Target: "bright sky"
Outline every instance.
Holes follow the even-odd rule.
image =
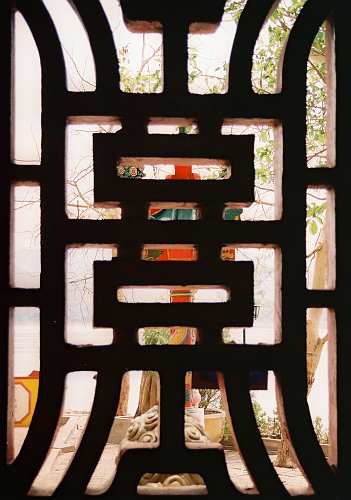
[[[17,14],[15,37],[16,51],[15,68],[16,72],[15,85],[15,134],[14,157],[18,163],[40,163],[40,62],[29,30],[21,16]],[[55,22],[63,47],[68,74],[68,90],[93,90],[95,79],[93,62],[87,38],[74,12],[67,1],[43,0]],[[39,205],[35,204],[16,212],[16,253],[17,261],[16,286],[39,286],[40,258],[40,242],[38,229],[39,219]],[[78,285],[68,288],[68,323],[67,340],[75,343],[104,342],[111,342],[111,330],[99,331],[92,329],[92,308],[91,285],[87,284],[88,293],[82,302],[82,289]],[[221,61],[228,61],[235,30],[235,22],[225,20],[214,35],[198,35],[191,38],[190,45],[197,48],[201,65],[211,73]],[[35,314],[30,317],[30,325],[18,316],[16,334],[16,374],[24,374],[38,368],[38,329]],[[100,0],[109,18],[117,48],[127,47],[131,73],[136,72],[142,56],[143,35],[129,33],[124,26],[118,4],[115,0]],[[71,390],[67,392],[66,409],[85,409],[89,407],[94,387],[93,374],[72,374],[70,378]],[[326,422],[328,413],[327,404],[327,350],[324,349],[317,375],[317,379],[310,398],[312,416],[321,415]],[[68,162],[68,169],[74,169],[79,162],[88,165],[92,129],[81,128],[81,133],[74,138],[75,131],[68,132],[69,137],[73,137]],[[96,250],[83,253],[72,252],[70,275],[73,281],[89,270],[96,255]],[[268,413],[272,413],[275,406],[274,398],[273,379],[271,376],[269,391],[256,392],[256,398],[261,402]],[[272,341],[272,328],[262,325],[251,331],[253,342]],[[38,189],[18,188],[16,198],[23,201],[20,205],[39,197]],[[161,35],[149,34],[145,37],[146,46],[144,55],[150,54],[161,45]],[[111,250],[99,250],[98,258],[108,260],[111,256]],[[202,93],[201,82],[193,91]],[[83,314],[77,316],[77,305]],[[130,408],[135,405],[135,395]],[[212,298],[220,297],[217,292]],[[87,390],[81,390],[84,383]],[[28,327],[33,335],[28,335]]]

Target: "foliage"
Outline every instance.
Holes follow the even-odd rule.
[[[160,345],[169,344],[170,330],[169,328],[161,327],[145,327],[144,330],[143,336],[143,340],[145,345],[151,345],[153,344]]]
[[[234,19],[236,23],[239,21],[241,14],[246,2],[246,0],[231,0],[225,4],[225,13],[230,14],[233,19]]]
[[[256,420],[260,433],[263,437],[267,437],[275,439],[281,439],[281,427],[280,420],[278,414],[277,409],[274,410],[272,417],[268,415],[263,409],[261,405],[257,400],[253,398],[252,403],[253,408]],[[328,432],[324,425],[321,417],[317,416],[314,420],[313,424],[316,435],[318,440],[320,444],[328,444]]]
[[[280,439],[281,437],[281,427],[280,420],[278,414],[277,409],[274,409],[273,416],[274,417],[269,417],[269,430],[270,428],[269,436],[272,438],[276,439]]]
[[[273,417],[267,415],[267,414],[263,409],[261,405],[257,400],[253,398],[252,403],[253,409],[258,427],[260,432],[263,437],[268,437],[276,439],[281,439],[281,433],[280,422],[276,408],[273,413]]]
[[[160,65],[161,61],[161,47],[154,49],[148,57],[143,59],[138,71],[134,74],[129,70],[129,54],[128,45],[119,50],[120,76],[120,84],[123,91],[127,93],[143,93],[147,92],[154,93],[158,93],[162,91],[162,77]]]
[[[307,208],[307,217],[306,222],[310,232],[313,236],[317,234],[319,225],[323,225],[323,215],[326,210],[326,203],[320,204],[314,203],[316,202],[311,202]]]
[[[256,420],[256,422],[261,434],[265,436],[269,436],[269,422],[268,418],[269,418],[258,401],[254,399],[253,398],[252,404]]]
[[[274,93],[278,86],[278,69],[284,46],[294,23],[306,0],[283,0],[272,13],[257,41],[253,57],[252,80],[254,91],[258,93]],[[307,70],[307,135],[306,139],[307,157],[310,166],[326,166],[326,147],[325,143],[326,125],[326,60],[325,56],[326,46],[325,26],[323,25],[316,36],[309,56]],[[225,10],[237,23],[247,0],[232,0],[226,3]],[[267,174],[267,169],[260,169],[258,175],[264,174],[262,181]],[[271,145],[267,144],[268,149],[272,150]]]

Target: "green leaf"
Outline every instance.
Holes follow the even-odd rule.
[[[312,220],[309,225],[309,228],[312,235],[316,235],[318,231],[318,226],[315,220]]]

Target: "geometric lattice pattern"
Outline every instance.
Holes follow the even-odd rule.
[[[242,496],[229,479],[222,450],[184,447],[184,379],[186,371],[213,370],[221,373],[220,383],[226,394],[228,407],[239,448],[261,499],[282,498],[288,495],[268,457],[255,422],[249,394],[249,370],[257,369],[274,370],[278,383],[278,390],[287,428],[299,463],[313,489],[315,498],[346,498],[350,466],[350,345],[349,324],[350,299],[349,232],[345,223],[350,191],[348,111],[350,82],[347,72],[350,6],[339,0],[307,0],[289,36],[282,64],[281,91],[274,95],[256,95],[251,88],[252,52],[261,27],[275,2],[271,0],[248,0],[240,19],[231,54],[228,94],[220,95],[191,95],[187,88],[187,34],[191,25],[202,32],[220,23],[225,1],[197,0],[171,5],[167,2],[121,0],[125,18],[135,30],[163,29],[164,51],[164,90],[162,94],[135,95],[119,91],[118,61],[109,25],[98,0],[72,0],[89,38],[96,65],[96,91],[85,93],[67,91],[62,50],[52,21],[41,0],[3,0],[0,6],[2,77],[0,81],[1,106],[0,193],[1,215],[1,406],[0,410],[1,488],[5,498],[24,499],[47,453],[59,418],[66,373],[78,370],[97,370],[97,387],[91,415],[77,453],[55,494],[65,498],[85,498],[84,492],[103,449],[115,412],[123,374],[130,369],[158,371],[161,380],[160,445],[157,449],[134,449],[123,456],[106,498],[137,498],[136,486],[144,471],[171,472],[197,472],[204,477],[210,498],[230,499]],[[41,340],[41,372],[39,398],[27,438],[14,464],[6,465],[7,377],[11,361],[11,334],[7,334],[10,312],[13,306],[40,306]],[[40,169],[11,164],[11,27],[14,8],[21,12],[31,30],[40,54],[42,73],[42,159]],[[333,95],[334,73],[337,77],[336,159],[332,169],[307,169],[305,146],[306,122],[306,61],[314,38],[322,22],[331,15],[336,27],[336,66],[331,49],[330,91]],[[65,251],[69,245],[110,244],[118,245],[118,257],[109,262],[95,262],[95,325],[113,327],[117,332],[115,344],[102,347],[78,347],[65,343]],[[65,128],[70,119],[82,124],[112,116],[122,121],[121,132],[94,137],[95,201],[107,205],[118,202],[122,209],[121,220],[69,220],[65,214]],[[329,338],[338,359],[331,355],[331,365],[336,367],[337,379],[331,390],[332,421],[331,467],[326,460],[314,434],[306,398],[306,311],[309,306],[336,309],[337,336]],[[277,286],[277,328],[282,331],[281,342],[271,346],[223,345],[221,328],[230,325],[251,326],[253,313],[253,267],[251,263],[221,262],[219,249],[226,244],[276,248],[277,274],[281,276]],[[221,136],[223,120],[270,123],[276,125],[277,157],[281,156],[282,179],[279,220],[268,222],[223,221],[222,213],[226,203],[250,204],[253,200],[253,137]],[[35,183],[41,187],[41,209],[42,273],[40,290],[10,288],[10,233],[9,212],[12,185]],[[305,225],[306,187],[323,186],[334,190],[336,198],[337,289],[330,291],[307,291],[305,283]],[[206,158],[223,159],[231,163],[231,177],[223,181],[134,181],[118,178],[115,166],[119,157]],[[117,286],[177,284],[224,285],[232,292],[230,302],[219,304],[123,304],[116,301]],[[194,325],[200,332],[197,346],[140,346],[137,342],[137,329],[143,325]],[[197,202],[202,218],[195,221],[172,221],[162,224],[146,219],[150,201]],[[142,246],[148,244],[192,244],[198,247],[198,261],[178,263],[142,262]],[[151,118],[165,121],[178,118],[191,119],[198,123],[199,135],[172,137],[147,134],[147,124]],[[330,47],[334,35],[330,28]]]

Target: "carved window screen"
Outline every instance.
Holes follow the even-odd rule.
[[[72,0],[89,37],[96,68],[96,90],[92,92],[67,92],[62,50],[52,21],[41,0],[2,1],[0,6],[1,60],[0,170],[1,242],[1,409],[0,430],[2,493],[17,499],[25,497],[47,454],[60,413],[65,375],[73,370],[97,371],[97,387],[92,411],[82,442],[56,494],[68,498],[82,498],[104,446],[115,411],[123,374],[130,369],[158,371],[161,383],[160,446],[155,449],[139,449],[125,453],[106,498],[135,498],[139,477],[148,470],[169,473],[195,471],[204,477],[210,498],[234,498],[242,496],[229,479],[221,449],[188,449],[184,443],[184,374],[189,370],[214,370],[221,373],[238,444],[261,499],[282,498],[288,494],[270,462],[257,428],[249,395],[248,374],[251,369],[273,369],[278,383],[290,437],[300,464],[314,491],[314,498],[341,498],[349,488],[351,415],[349,388],[351,377],[349,321],[351,273],[349,263],[349,233],[347,226],[350,185],[348,166],[349,65],[348,51],[350,8],[347,2],[328,0],[307,0],[291,31],[282,63],[281,92],[272,95],[254,94],[251,83],[252,54],[259,31],[275,2],[271,0],[248,0],[239,21],[231,56],[228,93],[221,95],[190,95],[187,80],[187,36],[190,25],[200,32],[219,23],[224,9],[224,1],[192,1],[171,5],[167,2],[126,0],[121,2],[125,18],[135,30],[163,29],[164,87],[163,94],[127,94],[119,90],[118,61],[109,25],[98,0]],[[40,167],[11,164],[11,64],[13,11],[20,11],[32,32],[40,54],[42,73],[42,157]],[[28,435],[16,460],[11,465],[6,462],[7,428],[12,425],[6,402],[12,399],[7,380],[11,367],[11,332],[9,328],[11,309],[15,307],[40,307],[41,376],[38,402]],[[253,269],[251,263],[228,263],[220,260],[220,248],[227,244],[275,248],[282,281],[276,285],[280,300],[281,342],[271,346],[223,345],[221,329],[229,325],[250,326],[253,315]],[[115,343],[102,347],[78,347],[65,343],[65,251],[68,246],[89,245],[118,245],[118,259],[95,263],[95,325],[118,329]],[[120,220],[71,220],[65,214],[65,132],[67,123],[96,123],[114,117],[123,123],[120,133],[94,136],[95,201],[104,204],[119,202],[123,212]],[[253,172],[253,139],[249,136],[221,136],[222,121],[274,124],[282,176],[281,219],[267,222],[224,221],[221,215],[226,202],[248,204],[254,201]],[[315,437],[306,399],[306,308],[324,307],[335,311],[337,334],[330,334],[330,367],[337,376],[331,386],[331,450],[328,464]],[[10,204],[13,185],[40,184],[41,194],[41,289],[23,289],[10,287]],[[329,153],[330,168],[307,169],[305,145],[306,121],[306,64],[311,45],[320,26],[328,17],[329,25]],[[306,188],[327,187],[335,196],[336,286],[331,290],[306,290],[305,267]],[[117,155],[160,157],[236,157],[237,177],[219,182],[135,182],[119,178],[113,171]],[[233,290],[239,288],[239,305],[234,310],[231,303],[211,304],[134,305],[130,307],[112,300],[116,285],[159,285],[165,281],[175,283],[222,284]],[[138,346],[136,329],[149,324],[165,326],[191,324],[201,332],[198,347]],[[200,220],[167,222],[167,231],[146,217],[150,201],[198,202],[201,213]],[[141,261],[141,248],[146,244],[190,244],[198,247],[198,261],[188,263],[150,263]],[[200,134],[188,136],[148,136],[147,125],[151,118],[161,120],[190,119],[198,124]]]

